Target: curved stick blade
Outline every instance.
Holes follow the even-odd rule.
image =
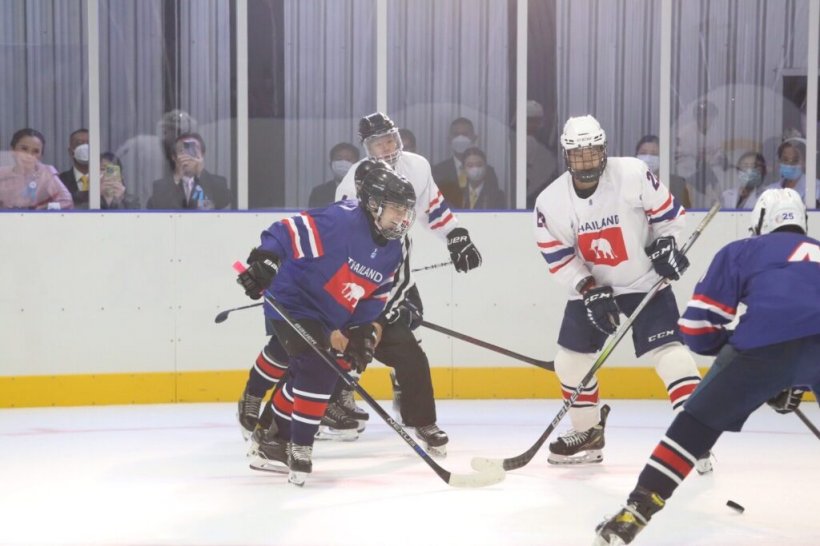
[[[504,472],[504,459],[499,459],[480,457],[474,457],[471,461],[471,467],[478,472],[486,472],[499,471]]]
[[[216,316],[214,320],[216,324],[224,322],[228,317],[229,312],[227,311],[223,311],[216,315]]]
[[[451,473],[447,483],[453,487],[470,488],[474,488],[483,487],[499,483],[505,479],[506,474],[502,467],[492,468],[470,474],[459,474]]]

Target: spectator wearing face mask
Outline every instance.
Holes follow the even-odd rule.
[[[455,205],[465,209],[504,209],[506,204],[504,192],[500,190],[497,182],[486,178],[488,173],[485,153],[477,147],[473,147],[464,152],[463,161],[467,179],[467,186],[462,190],[461,202]]]
[[[476,146],[478,138],[471,120],[461,117],[451,123],[449,131],[450,145],[452,156],[435,165],[432,169],[433,178],[447,202],[456,208],[462,208],[463,202],[463,193],[467,187],[467,174],[463,163],[465,154],[467,150]],[[492,166],[486,165],[485,181],[498,187],[498,181],[495,171]]]
[[[70,133],[68,151],[73,163],[72,168],[60,173],[59,177],[63,184],[70,192],[76,209],[87,209],[89,200],[89,162],[90,154],[88,129],[80,128]]]
[[[793,189],[805,200],[806,189],[805,156],[806,149],[803,139],[797,138],[791,138],[782,142],[777,149],[778,171],[779,179],[763,189],[782,188],[789,188]],[[816,180],[816,197],[820,197],[820,180]],[[815,206],[820,208],[820,199],[817,199]]]
[[[722,208],[727,209],[746,209],[751,210],[754,206],[760,193],[762,193],[761,186],[765,183],[767,172],[767,164],[762,154],[752,151],[747,151],[739,159],[736,166],[736,186],[725,190],[722,194]]]
[[[640,139],[637,144],[635,154],[638,159],[645,162],[656,178],[660,178],[659,173],[660,168],[659,147],[659,138],[655,135],[651,134],[647,134]],[[684,178],[670,173],[670,179],[668,185],[670,192],[678,202],[686,208],[691,208],[692,205],[689,188]]]
[[[338,185],[347,173],[352,165],[359,161],[360,157],[358,148],[352,144],[347,142],[340,142],[332,147],[330,151],[330,161],[329,165],[333,175],[333,179],[317,186],[311,191],[308,204],[309,208],[323,207],[335,201],[336,190]]]

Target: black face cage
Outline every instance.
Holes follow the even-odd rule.
[[[599,146],[590,146],[582,148],[577,148],[570,150],[564,150],[564,159],[568,170],[574,179],[584,182],[593,182],[598,180],[603,173],[605,169],[607,161],[607,155],[606,144]],[[569,157],[569,151],[581,150],[582,154],[588,151],[600,152],[602,158],[598,167],[587,169],[573,169]],[[582,162],[585,160],[582,156]]]

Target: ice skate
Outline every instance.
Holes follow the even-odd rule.
[[[290,444],[288,459],[289,474],[288,481],[293,484],[299,486],[303,486],[307,476],[312,472],[312,446],[306,446],[295,444]]]
[[[357,431],[360,433],[365,430],[366,424],[369,419],[369,414],[357,405],[355,401],[353,387],[345,386],[342,390],[337,402],[339,406],[341,406],[349,418],[356,420],[358,423]]]
[[[446,457],[447,453],[446,446],[449,440],[447,434],[443,431],[434,423],[433,424],[416,427],[415,435],[423,442],[425,448],[431,455],[441,457]]]
[[[288,464],[288,442],[279,438],[274,437],[261,439],[255,448],[253,456],[249,453],[251,460],[249,464],[250,468],[254,470],[279,473],[287,473],[289,469]]]
[[[664,507],[665,502],[660,496],[641,487],[637,487],[630,495],[628,502],[616,515],[603,522],[596,527],[596,538],[592,546],[618,546],[632,543],[635,537],[648,523],[653,515]]]
[[[349,416],[341,405],[336,402],[330,402],[322,419],[319,427],[315,435],[315,439],[322,440],[351,441],[358,439],[358,432],[359,422]]]
[[[249,394],[246,389],[238,402],[238,407],[237,416],[240,424],[243,437],[245,441],[249,440],[255,428],[259,418],[260,409],[263,398],[254,396]]]
[[[703,475],[707,474],[712,473],[714,469],[713,464],[711,450],[702,457],[696,460],[695,468],[699,475]]]
[[[570,430],[549,445],[550,454],[548,458],[549,463],[557,465],[564,465],[598,463],[602,461],[602,450],[605,444],[604,431],[607,417],[611,407],[607,405],[602,405],[600,412],[600,422],[588,430],[580,432],[574,430]]]

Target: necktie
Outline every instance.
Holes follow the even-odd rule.
[[[88,175],[82,175],[78,181],[79,185],[79,190],[82,191],[88,191],[89,187],[88,180]]]
[[[474,209],[477,201],[478,196],[478,192],[474,189],[472,188],[471,187],[469,191],[470,209]]]

